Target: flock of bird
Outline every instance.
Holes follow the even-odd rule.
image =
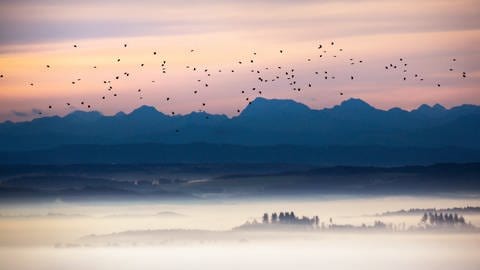
[[[408,63],[403,58],[399,58],[399,62],[395,63],[391,63],[385,66],[385,70],[396,71],[401,71],[401,76],[404,82],[408,79]],[[411,78],[412,79],[417,80],[421,82],[425,80],[424,79],[419,73],[414,73]],[[467,76],[465,71],[463,71],[461,75],[461,78],[466,78]],[[441,87],[441,83],[439,82],[435,82],[436,87]],[[453,63],[457,61],[455,57],[450,61]],[[451,66],[448,70],[451,72],[455,71],[454,70]]]
[[[314,76],[323,80],[335,80],[337,77],[327,71],[313,71],[312,76],[307,80],[302,81],[298,79],[295,68],[280,65],[265,67],[260,67],[256,65],[257,52],[252,52],[249,58],[237,61],[234,66],[242,67],[247,65],[247,69],[254,77],[256,82],[255,86],[248,90],[240,90],[241,98],[249,105],[252,101],[248,92],[257,96],[263,95],[262,90],[265,84],[271,83],[282,80],[287,83],[287,87],[293,91],[298,92],[308,88],[312,88],[314,84]],[[201,88],[208,88],[210,82],[216,73],[228,72],[229,73],[234,73],[238,70],[234,68],[222,69],[223,68],[213,69],[203,67],[199,67],[191,64],[184,66],[186,70],[198,76],[201,72],[203,77],[196,76],[196,81],[199,85],[196,89],[192,90],[192,95],[198,95]],[[412,79],[420,82],[424,82],[424,77],[418,73],[410,74],[408,68],[409,66],[405,58],[399,58],[398,61],[385,65],[385,71],[390,72],[397,72],[403,81]],[[112,94],[102,94],[100,98],[104,100],[117,97],[118,95],[114,86],[114,82],[123,80],[123,78],[130,77],[131,73],[126,71],[121,75],[114,75],[109,78],[102,80],[107,92]],[[319,44],[315,47],[318,51],[315,57],[320,58],[332,57],[336,58],[338,54],[345,52],[342,47],[338,49],[334,41],[326,45]],[[72,101],[65,102],[65,106],[70,107],[77,103],[91,110],[93,106],[82,100],[74,102]],[[161,59],[158,63],[161,73],[166,74],[168,70],[167,60]],[[349,58],[348,65],[360,65],[364,63],[364,60],[357,60],[353,58]],[[139,99],[143,99],[143,90],[140,88],[135,90]],[[287,53],[285,49],[279,49],[277,53],[279,57]],[[207,101],[203,101],[199,110],[202,112],[207,105]],[[150,57],[159,58],[157,51],[152,51]],[[82,78],[71,81],[72,85],[79,84]],[[357,77],[349,74],[346,78],[353,81]],[[145,63],[138,63],[137,66],[141,69],[145,67]],[[6,74],[0,74],[0,79],[3,80],[7,79]],[[164,98],[169,103],[173,98],[172,96],[168,96]],[[53,69],[53,65],[45,64],[46,69]],[[462,72],[459,78],[466,78],[466,72]],[[33,82],[27,82],[31,88],[37,85]],[[312,62],[313,58],[307,58],[302,61],[308,62]],[[189,53],[193,54],[198,52],[194,49],[190,49]],[[72,48],[79,49],[80,45],[74,44]],[[121,62],[122,58],[115,58],[115,62]],[[440,82],[433,82],[437,87],[441,86]],[[448,69],[451,73],[455,70],[453,66]],[[338,91],[339,95],[344,96],[344,91]],[[48,105],[48,110],[54,109],[52,105]],[[122,48],[127,48],[129,44],[123,44]],[[454,58],[451,60],[452,64],[458,61]],[[91,69],[97,69],[97,65],[92,65]],[[40,115],[44,113],[40,110],[36,112]],[[171,111],[171,115],[175,115],[175,111]],[[240,107],[235,110],[240,113]],[[157,81],[151,80],[152,84]]]

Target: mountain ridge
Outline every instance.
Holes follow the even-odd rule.
[[[266,145],[292,145],[315,146],[341,145],[350,146],[380,145],[396,147],[457,147],[469,149],[480,149],[480,106],[472,105],[462,105],[447,109],[441,105],[421,105],[416,110],[407,111],[400,108],[385,110],[377,109],[361,99],[349,99],[334,107],[317,110],[311,109],[304,104],[291,100],[257,98],[237,116],[229,117],[223,114],[210,114],[206,112],[192,112],[188,114],[174,116],[162,113],[152,106],[143,105],[127,114],[120,112],[111,116],[106,116],[97,111],[75,111],[63,117],[51,116],[40,118],[25,122],[4,122],[0,124],[0,151],[24,151],[57,147],[62,145],[75,144],[130,144],[141,143],[186,144],[196,142],[255,146]]]
[[[360,107],[369,108],[384,112],[395,111],[400,111],[408,113],[417,112],[440,111],[451,111],[472,110],[476,110],[480,108],[480,105],[470,104],[463,104],[452,107],[448,109],[441,104],[437,103],[433,105],[423,104],[420,105],[416,108],[409,110],[404,109],[400,107],[394,107],[387,109],[378,109],[361,99],[357,98],[350,98],[343,101],[340,104],[320,109],[313,109],[302,103],[289,99],[269,99],[261,97],[256,97],[249,106],[247,106],[236,116],[229,117],[224,114],[213,114],[203,111],[202,112],[211,115],[223,115],[231,119],[238,117],[247,109],[249,109],[253,105],[261,103],[265,104],[266,100],[270,104],[274,103],[281,104],[278,102],[285,102],[303,107],[311,111],[325,111],[348,107]],[[40,117],[25,121],[19,121],[15,122],[10,120],[5,120],[4,122],[0,122],[0,125],[7,124],[13,124],[26,123],[38,120],[38,119],[59,118],[80,117],[90,115],[97,117],[99,116],[106,117],[127,116],[134,115],[138,113],[150,112],[169,117],[175,117],[158,110],[155,106],[147,105],[142,105],[132,110],[129,114],[123,111],[119,111],[113,115],[105,115],[101,112],[96,110],[90,111],[76,110],[71,112],[63,117],[56,115]],[[195,111],[185,114],[178,114],[175,116],[185,116],[194,113],[198,113]]]

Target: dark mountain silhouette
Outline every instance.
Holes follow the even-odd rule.
[[[411,111],[394,108],[387,110],[376,109],[360,99],[349,99],[334,107],[314,111],[305,105],[291,100],[282,100],[257,98],[236,117],[230,118],[224,115],[213,115],[203,112],[195,112],[185,115],[170,116],[158,111],[154,107],[142,106],[128,114],[121,113],[111,116],[105,116],[98,112],[88,112],[76,111],[64,117],[55,116],[39,118],[28,122],[5,122],[0,124],[0,162],[15,163],[24,158],[33,162],[43,158],[54,160],[61,159],[82,162],[87,159],[96,159],[90,153],[95,153],[99,163],[103,157],[112,156],[104,162],[149,162],[147,155],[160,162],[194,162],[193,156],[211,161],[228,159],[234,162],[247,162],[252,159],[265,162],[278,161],[285,157],[274,157],[278,154],[290,154],[288,161],[294,159],[317,163],[340,161],[342,165],[351,156],[368,158],[367,164],[386,158],[385,164],[403,164],[411,154],[410,160],[422,163],[445,162],[479,162],[480,142],[480,106],[464,105],[448,109],[438,104],[433,106],[423,105]],[[170,156],[151,153],[151,146],[159,151],[166,151]],[[374,158],[368,155],[368,151],[380,155]],[[263,153],[264,159],[250,156]]]
[[[142,106],[128,114],[120,113],[113,116],[104,116],[98,112],[88,112],[76,111],[64,117],[57,116],[40,118],[29,122],[14,123],[8,122],[0,124],[0,150],[6,151],[27,150],[55,147],[66,144],[85,144],[178,143],[201,142],[205,143],[255,145],[274,145],[281,144],[311,146],[342,145],[383,145],[391,147],[403,146],[416,147],[438,147],[451,146],[467,148],[480,148],[480,106],[464,105],[448,109],[438,104],[433,106],[422,105],[417,109],[409,112],[395,107],[387,111],[376,109],[360,99],[349,99],[334,107],[320,110],[313,110],[302,104],[291,100],[269,100],[262,98],[257,98],[236,117],[229,118],[224,115],[211,115],[200,111],[180,116],[168,116],[158,111],[154,107]]]

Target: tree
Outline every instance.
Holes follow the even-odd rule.
[[[425,212],[421,220],[422,223],[426,223],[428,220],[428,216],[426,212]]]
[[[450,214],[446,214],[445,217],[447,223],[451,225],[452,223],[453,225],[453,216],[450,212]]]
[[[276,213],[272,213],[271,218],[271,223],[277,223],[278,221],[278,217]]]
[[[434,225],[435,223],[435,219],[434,215],[430,212],[429,213],[429,221],[431,225]]]
[[[284,223],[285,219],[285,216],[283,212],[280,212],[279,217],[279,219],[280,223]]]
[[[287,212],[285,212],[284,217],[285,223],[290,223],[290,214]]]
[[[440,213],[438,217],[438,222],[441,224],[443,224],[445,221],[443,213]]]
[[[264,213],[263,218],[262,216],[262,220],[263,224],[268,224],[269,222],[269,217],[268,213]]]

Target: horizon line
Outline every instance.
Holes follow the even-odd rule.
[[[101,111],[97,110],[84,110],[76,108],[70,112],[62,116],[62,115],[57,114],[35,117],[29,120],[19,121],[15,121],[8,119],[0,122],[0,124],[11,123],[22,123],[31,122],[38,119],[51,118],[57,117],[62,119],[76,113],[96,113],[103,117],[114,117],[120,114],[126,115],[127,116],[132,114],[141,108],[147,107],[148,108],[153,108],[155,111],[168,117],[182,117],[194,114],[207,114],[213,116],[223,116],[229,119],[232,119],[238,117],[251,105],[260,100],[269,101],[291,102],[305,107],[312,111],[318,111],[331,110],[337,107],[344,106],[345,103],[354,101],[363,103],[368,106],[378,111],[388,112],[397,109],[409,113],[419,110],[423,107],[427,107],[430,109],[437,107],[441,107],[442,109],[447,111],[464,106],[480,106],[480,104],[465,103],[449,107],[444,106],[440,103],[436,103],[432,105],[424,103],[415,108],[409,110],[397,106],[386,109],[377,108],[364,100],[360,98],[351,97],[343,100],[338,104],[328,107],[326,106],[319,109],[314,109],[307,105],[294,99],[284,99],[274,98],[256,97],[255,99],[248,103],[246,105],[240,112],[232,116],[222,113],[218,114],[214,113],[210,113],[206,110],[193,110],[184,114],[178,114],[172,115],[159,110],[157,106],[145,104],[139,106],[128,112],[120,110],[113,114],[105,114]],[[32,112],[40,109],[32,108]]]

